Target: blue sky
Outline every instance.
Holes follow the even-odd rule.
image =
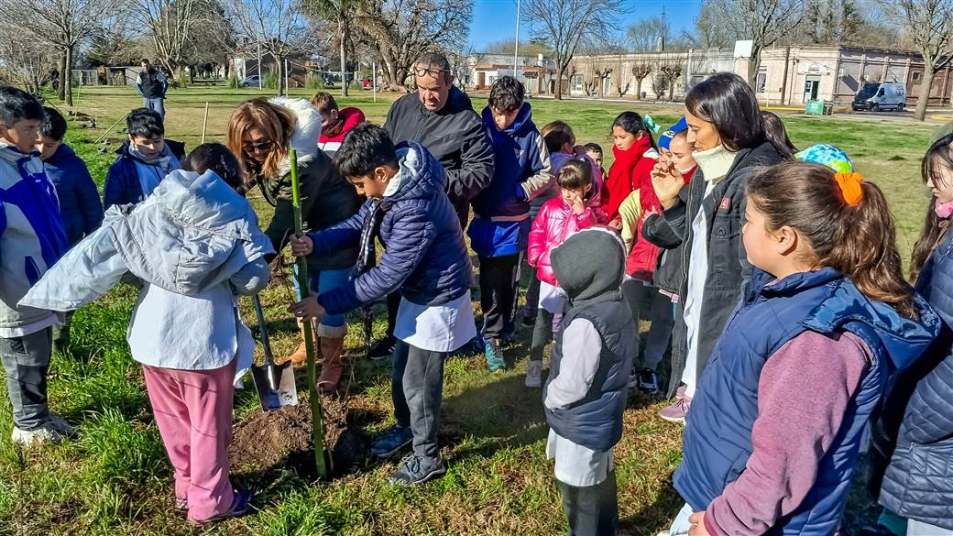
[[[474,0],[473,19],[470,32],[470,43],[476,51],[481,51],[487,44],[502,40],[511,39],[515,36],[515,24],[516,0]],[[700,0],[622,0],[632,11],[626,15],[619,25],[624,29],[637,20],[661,14],[664,4],[667,17],[674,33],[693,28],[693,20],[699,9]],[[521,20],[520,34],[523,40],[530,39],[530,31]]]

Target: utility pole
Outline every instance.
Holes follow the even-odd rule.
[[[513,63],[514,71],[514,78],[519,79],[518,70],[518,53],[520,37],[520,0],[516,0],[516,37],[514,49],[514,65]]]

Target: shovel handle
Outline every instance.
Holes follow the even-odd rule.
[[[273,364],[273,355],[271,350],[269,336],[265,324],[264,312],[258,294],[254,294],[252,298],[258,323],[261,340],[263,349],[265,365],[269,365]]]

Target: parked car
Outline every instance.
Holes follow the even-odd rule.
[[[260,75],[252,75],[244,79],[240,82],[241,87],[258,87],[259,85]]]
[[[906,104],[906,89],[903,84],[894,82],[888,83],[865,83],[855,97],[852,106],[854,111],[863,110],[867,110],[875,112],[887,109],[899,111],[903,111]]]

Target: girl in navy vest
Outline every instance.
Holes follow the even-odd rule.
[[[829,535],[837,531],[869,417],[880,400],[889,377],[917,359],[933,341],[939,329],[938,315],[905,283],[896,246],[894,224],[881,190],[854,173],[839,173],[820,165],[791,161],[754,174],[748,183],[743,242],[754,272],[713,351],[694,398],[684,437],[684,461],[674,475],[674,486],[687,503],[673,525],[670,534],[736,536],[767,534]]]
[[[915,247],[911,272],[916,281],[916,289],[938,312],[944,323],[941,336],[925,357],[898,381],[885,405],[880,428],[896,442],[886,447],[878,440],[878,451],[890,460],[880,492],[880,502],[890,510],[908,519],[906,535],[953,535],[953,405],[950,401],[953,390],[953,274],[953,235],[948,230],[953,209],[953,135],[946,135],[933,144],[923,159],[922,176],[934,194],[922,234]]]

